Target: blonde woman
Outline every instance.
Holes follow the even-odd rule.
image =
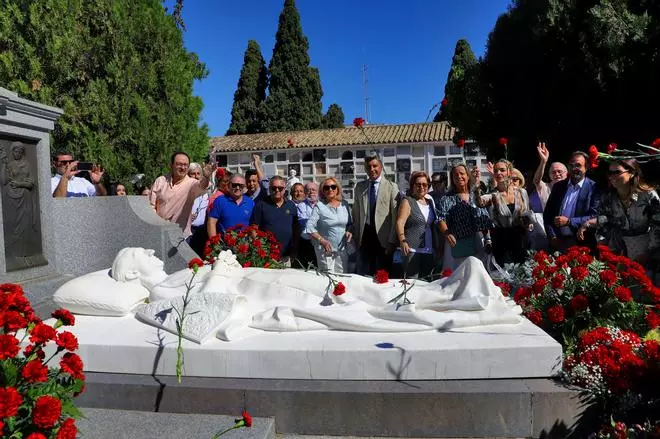
[[[349,205],[342,198],[342,189],[338,181],[333,177],[328,177],[321,185],[321,199],[314,207],[305,229],[305,233],[309,235],[314,243],[318,270],[339,273],[346,273],[348,268],[348,257],[347,244],[351,242],[352,236],[351,230],[352,226],[352,220]]]
[[[511,162],[501,159],[494,164],[494,180],[496,184],[496,189],[492,194],[482,195],[478,198],[479,205],[483,207],[490,206],[490,214],[494,227],[491,234],[493,255],[498,264],[503,265],[507,263],[520,263],[524,262],[527,246],[527,233],[533,221],[533,215],[529,207],[529,202],[526,190],[512,181],[516,176]]]

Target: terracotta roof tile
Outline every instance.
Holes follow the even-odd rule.
[[[278,149],[305,148],[374,144],[381,145],[405,143],[418,143],[452,141],[457,130],[446,122],[438,122],[436,123],[427,123],[392,125],[364,125],[364,135],[361,129],[352,126],[341,128],[239,135],[215,137],[210,139],[210,146],[214,152],[255,151]],[[291,146],[288,142],[289,138],[293,142]]]

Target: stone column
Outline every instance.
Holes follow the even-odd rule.
[[[0,87],[0,282],[16,282],[53,275],[57,272],[55,265],[54,222],[52,205],[53,201],[50,185],[51,172],[50,135],[56,121],[64,110],[34,102],[21,98],[15,93]]]

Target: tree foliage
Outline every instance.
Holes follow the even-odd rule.
[[[260,117],[265,132],[312,129],[320,128],[322,124],[322,104],[321,100],[323,93],[318,69],[310,67],[310,59],[308,53],[309,42],[303,33],[299,14],[294,0],[285,0],[284,7],[280,15],[275,45],[269,67],[270,76],[269,83],[269,94],[265,101],[260,107]]]
[[[57,123],[54,133],[53,149],[67,149],[80,159],[102,163],[112,179],[127,182],[134,173],[145,173],[149,182],[166,169],[171,153],[176,150],[186,150],[193,159],[200,159],[208,153],[207,127],[199,124],[202,107],[201,99],[193,95],[193,82],[208,75],[205,67],[194,54],[184,48],[182,34],[175,19],[167,13],[159,0],[144,0],[137,2],[126,0],[0,0],[0,84],[26,98],[63,108],[64,114]]]
[[[265,99],[268,80],[267,69],[259,46],[257,42],[253,40],[249,40],[245,54],[237,89],[234,95],[234,101],[232,109],[232,120],[226,135],[241,134],[250,134],[259,132],[261,129],[261,122],[258,117],[258,112],[259,106]]]
[[[566,160],[570,150],[587,148],[591,143],[603,146],[612,141],[630,147],[636,142],[648,143],[660,135],[656,124],[660,117],[660,108],[657,104],[660,94],[660,15],[660,2],[648,0],[515,0],[507,12],[499,17],[489,37],[485,56],[468,76],[467,94],[479,97],[462,102],[449,98],[449,105],[461,105],[461,112],[452,114],[452,121],[486,144],[495,144],[500,136],[511,138],[511,150],[518,163],[529,165],[536,162],[534,145],[538,140],[548,141],[554,160]]]
[[[327,111],[323,117],[323,128],[344,128],[345,118],[342,108],[337,104],[334,103],[329,106]]]
[[[452,62],[445,86],[444,93],[444,97],[439,111],[434,120],[439,121],[448,120],[453,122],[465,119],[465,113],[471,114],[472,110],[467,100],[469,96],[467,85],[468,83],[468,78],[477,63],[477,60],[467,40],[459,39],[456,44]]]

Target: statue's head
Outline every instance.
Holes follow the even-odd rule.
[[[25,146],[20,142],[13,142],[11,145],[11,149],[13,157],[16,160],[20,160],[25,154]]]
[[[112,278],[120,282],[126,282],[142,278],[151,278],[157,276],[161,276],[165,274],[163,268],[165,263],[155,256],[155,251],[151,249],[137,248],[123,248],[117,255],[112,266]]]
[[[298,172],[294,169],[290,169],[289,173],[290,177],[296,177],[297,173]]]

